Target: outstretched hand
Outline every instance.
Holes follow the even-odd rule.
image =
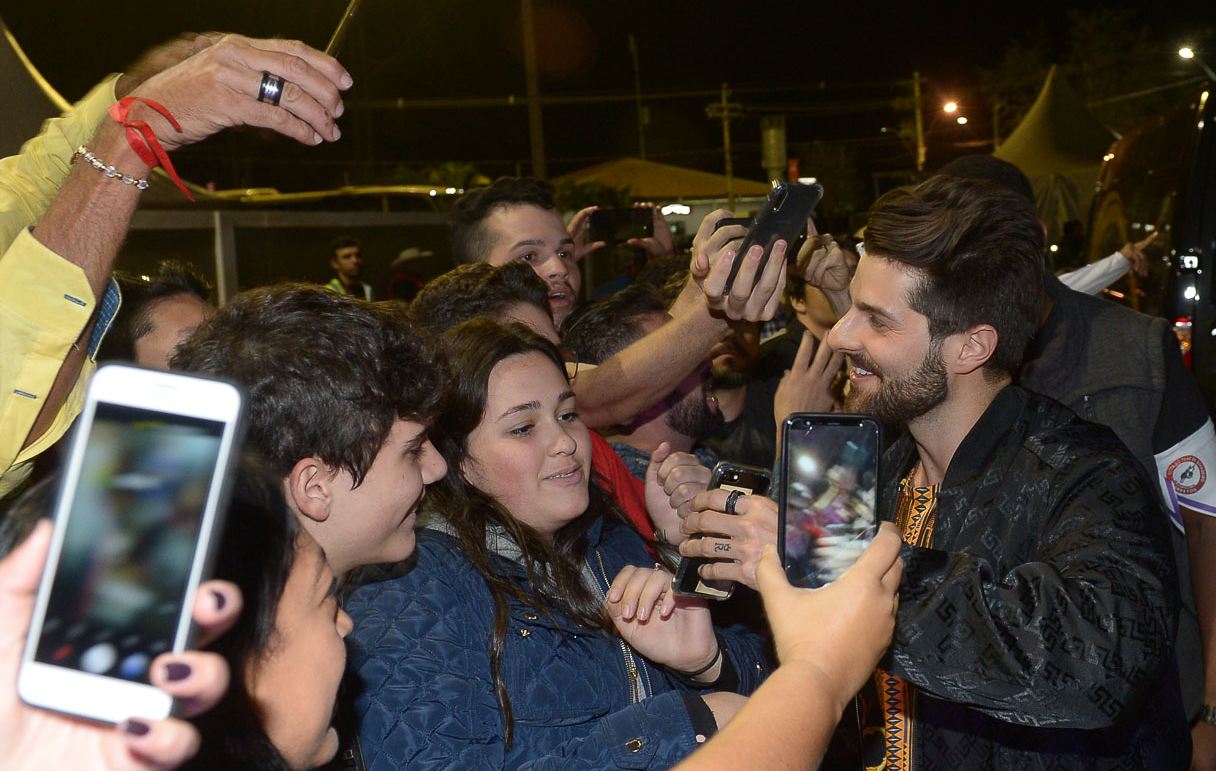
[[[842,709],[868,679],[892,639],[898,602],[897,595],[903,568],[899,555],[901,541],[893,525],[884,522],[875,538],[858,559],[839,579],[820,589],[801,589],[789,584],[775,547],[766,545],[756,573],[757,585],[763,600],[781,662],[802,661],[815,667],[822,674],[817,679],[829,686],[829,692]]]
[[[342,135],[335,121],[345,110],[340,93],[354,83],[349,74],[336,60],[298,41],[274,39],[254,39],[232,34],[207,33],[191,42],[198,51],[152,76],[130,93],[163,104],[182,125],[179,133],[156,111],[139,103],[132,107],[130,116],[149,121],[166,151],[192,144],[229,127],[245,125],[270,129],[309,146],[336,140]],[[258,96],[264,71],[285,79],[279,106],[259,102]]]
[[[40,578],[50,545],[51,524],[44,520],[36,526],[28,538],[0,563],[0,663],[0,745],[5,751],[7,769],[54,769],[133,771],[174,768],[192,757],[198,750],[199,736],[194,727],[180,718],[145,720],[133,718],[117,726],[107,726],[35,708],[19,700],[16,689],[18,671]],[[183,705],[186,718],[213,708],[228,687],[229,672],[225,661],[217,654],[189,650],[182,654],[163,654],[154,660],[150,671],[152,683],[173,695]],[[216,638],[234,623],[241,609],[241,594],[234,584],[211,580],[199,586],[193,616],[201,628],[200,646]],[[167,665],[174,664],[176,680],[168,677]]]

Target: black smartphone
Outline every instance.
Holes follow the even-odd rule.
[[[598,209],[591,213],[588,219],[588,233],[591,241],[603,241],[610,244],[621,243],[636,238],[645,238],[653,235],[653,207],[631,207],[627,208],[608,208]]]
[[[779,462],[780,478],[778,548],[789,580],[795,586],[816,588],[834,581],[854,562],[877,532],[876,505],[881,447],[881,426],[877,419],[869,415],[794,413],[783,422],[783,453]]]
[[[818,184],[782,183],[777,184],[769,194],[765,207],[758,215],[738,250],[724,289],[728,293],[743,263],[743,257],[753,246],[761,245],[765,248],[756,276],[763,271],[776,241],[783,240],[787,243],[786,259],[792,261],[796,258],[799,246],[805,238],[808,219],[823,196],[823,187]]]
[[[700,566],[715,560],[703,558],[686,558],[681,561],[672,582],[673,592],[679,595],[718,600],[728,599],[733,594],[734,582],[703,580],[699,574]],[[754,467],[720,461],[713,469],[709,489],[719,488],[741,492],[746,495],[766,495],[771,483],[771,476],[767,471]]]

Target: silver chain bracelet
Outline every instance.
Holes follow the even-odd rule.
[[[77,147],[71,158],[71,163],[75,164],[81,158],[98,171],[110,178],[116,179],[125,184],[133,186],[142,191],[150,187],[147,178],[137,178],[119,171],[112,165],[108,165],[96,156],[86,147],[82,145]]]

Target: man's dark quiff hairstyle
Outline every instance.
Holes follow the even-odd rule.
[[[423,286],[409,307],[409,314],[415,324],[436,336],[466,321],[476,318],[500,319],[510,307],[520,304],[532,305],[546,315],[550,313],[548,295],[549,287],[526,262],[515,261],[498,267],[482,262],[461,265],[433,279]]]
[[[641,323],[648,317],[665,315],[667,311],[666,303],[657,290],[647,285],[635,284],[600,300],[582,306],[569,316],[562,325],[562,343],[576,353],[579,361],[598,365],[645,335]]]
[[[500,177],[488,186],[469,191],[456,201],[451,212],[451,243],[454,256],[458,263],[470,263],[488,259],[489,237],[485,222],[497,209],[523,205],[529,205],[548,210],[555,210],[554,187],[548,183],[532,177]]]
[[[135,360],[135,343],[153,330],[152,312],[162,301],[184,295],[193,295],[204,303],[210,304],[213,286],[192,265],[178,260],[165,259],[157,263],[155,273],[149,277],[125,271],[114,271],[113,278],[118,285],[121,298],[120,308],[100,346],[97,355],[98,361]]]
[[[175,369],[210,374],[236,381],[248,391],[248,442],[267,458],[280,478],[287,476],[298,460],[315,455],[332,468],[346,470],[359,486],[398,418],[429,424],[437,412],[447,373],[436,348],[393,303],[371,303],[313,285],[285,284],[243,292],[180,345],[170,365]]]
[[[920,273],[907,299],[910,307],[928,318],[930,335],[937,340],[979,324],[990,324],[997,330],[998,346],[984,367],[988,375],[1016,373],[1039,322],[1042,309],[1044,236],[1033,203],[1021,195],[988,181],[938,175],[914,187],[896,189],[884,195],[872,206],[864,244],[867,255],[897,262]]]

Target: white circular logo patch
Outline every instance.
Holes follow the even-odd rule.
[[[1202,488],[1206,482],[1206,470],[1201,460],[1192,454],[1176,459],[1168,468],[1166,474],[1167,478],[1173,485],[1177,494],[1192,495]]]

